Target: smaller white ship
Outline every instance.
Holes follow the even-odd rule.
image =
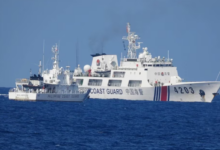
[[[9,99],[19,100],[42,101],[46,100],[47,101],[82,101],[88,98],[88,96],[90,92],[90,88],[78,88],[78,85],[73,80],[73,72],[69,70],[69,66],[67,66],[65,70],[61,67],[59,67],[59,63],[58,50],[57,45],[52,47],[52,52],[54,53],[54,57],[51,59],[54,59],[53,65],[53,69],[49,70],[45,70],[41,73],[42,67],[40,61],[39,67],[39,71],[38,75],[36,75],[30,76],[30,80],[25,78],[16,80],[16,87],[12,89],[10,89],[9,94]]]

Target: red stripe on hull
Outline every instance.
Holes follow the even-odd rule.
[[[167,86],[163,86],[162,88],[161,86],[161,101],[167,101]]]

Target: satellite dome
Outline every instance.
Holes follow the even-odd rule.
[[[143,58],[145,56],[143,54],[139,54],[139,58]]]
[[[91,68],[90,65],[85,65],[84,68],[84,72],[88,72]]]

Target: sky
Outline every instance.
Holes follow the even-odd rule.
[[[38,65],[43,56],[43,46],[45,53],[45,69],[50,69],[52,66],[52,56],[51,47],[57,43],[60,51],[60,66],[64,67],[69,65],[73,71],[76,66],[76,47],[78,47],[78,63],[81,67],[92,62],[92,58],[90,54],[102,52],[109,54],[116,54],[120,58],[121,54],[126,55],[122,42],[122,37],[126,35],[126,25],[128,21],[131,25],[131,31],[133,31],[141,37],[142,47],[148,47],[148,51],[155,57],[159,56],[163,57],[167,57],[168,49],[174,65],[177,69],[180,77],[187,81],[215,81],[220,69],[220,63],[219,59],[220,53],[220,1],[218,0],[45,0],[37,0],[33,1],[27,0],[0,0],[0,87],[14,87],[16,79],[29,77],[31,68],[32,73],[38,73]],[[141,48],[137,53],[142,52]]]

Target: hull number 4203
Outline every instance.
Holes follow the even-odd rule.
[[[190,94],[194,94],[194,91],[192,87],[186,88],[188,87],[174,87],[174,91],[177,93],[183,94],[187,93],[186,94],[192,93]]]

